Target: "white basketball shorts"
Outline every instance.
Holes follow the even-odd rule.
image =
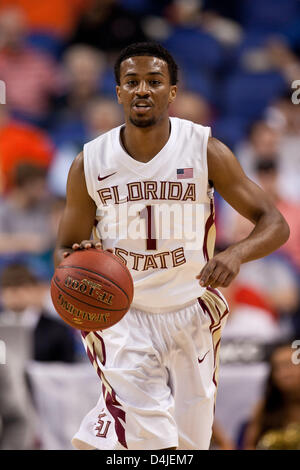
[[[225,323],[228,312],[227,302],[217,289],[208,288],[201,298],[197,299],[193,304],[174,312],[160,314],[148,313],[131,308],[119,323],[110,328],[97,332],[82,332],[87,353],[101,380],[102,393],[96,406],[87,414],[72,441],[73,446],[78,449],[129,450],[155,450],[173,447],[198,450],[209,448],[211,437],[218,376],[218,355],[221,331]]]

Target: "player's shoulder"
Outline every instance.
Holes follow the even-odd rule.
[[[87,149],[97,148],[104,144],[105,144],[105,142],[111,139],[116,139],[118,138],[120,129],[124,124],[121,125],[116,127],[100,135],[89,141],[88,141],[84,144],[83,151]]]
[[[174,125],[178,133],[179,133],[188,137],[188,138],[206,135],[208,136],[211,135],[211,131],[210,127],[199,124],[187,119],[184,119],[176,117],[172,117],[170,119],[171,121],[171,125]]]

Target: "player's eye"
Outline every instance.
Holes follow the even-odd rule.
[[[155,85],[153,86],[158,85],[161,83],[159,80],[150,80],[150,85]]]
[[[128,80],[127,83],[129,86],[136,86],[137,85],[137,81],[135,80]]]

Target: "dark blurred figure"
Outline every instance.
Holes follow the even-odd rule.
[[[144,41],[146,38],[141,26],[140,19],[131,12],[126,10],[119,4],[118,0],[94,0],[89,10],[84,15],[79,23],[71,42],[88,44],[108,53],[115,53],[130,44],[136,42]]]
[[[244,434],[244,448],[251,450],[257,449],[274,450],[300,450],[300,372],[299,355],[292,347],[292,340],[290,343],[279,345],[272,352],[270,358],[270,373],[267,381],[263,398],[256,408]]]
[[[237,151],[237,156],[245,172],[250,178],[255,176],[255,165],[260,160],[272,160],[277,159],[279,154],[281,133],[279,130],[272,127],[264,121],[256,121],[251,127],[249,133],[249,139],[241,144]]]
[[[37,361],[58,361],[70,363],[75,362],[75,343],[73,333],[68,326],[52,317],[43,308],[46,288],[26,266],[19,264],[12,264],[3,269],[0,280],[2,311],[0,314],[0,326],[11,325],[21,325],[32,330],[33,334],[33,359]]]

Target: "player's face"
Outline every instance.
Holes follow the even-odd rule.
[[[125,60],[121,63],[120,70],[120,86],[116,87],[118,102],[123,105],[126,121],[129,121],[137,127],[146,127],[153,126],[168,115],[168,105],[175,99],[177,87],[170,84],[170,77],[167,63],[159,58],[147,56],[137,56]]]

